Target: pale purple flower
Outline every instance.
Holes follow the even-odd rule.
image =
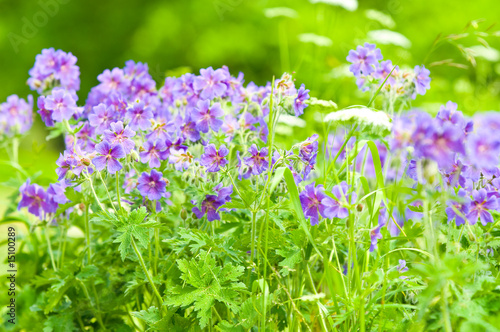
[[[258,175],[264,172],[269,166],[268,149],[264,147],[259,151],[256,144],[252,144],[248,151],[252,155],[244,159],[246,165],[250,167],[252,175]]]
[[[98,171],[102,171],[107,166],[108,173],[115,173],[121,170],[123,166],[118,160],[127,156],[122,146],[118,144],[112,144],[108,141],[104,141],[96,145],[95,150],[99,156],[93,158],[92,161]]]
[[[101,102],[99,105],[93,107],[91,112],[88,117],[90,123],[95,129],[96,134],[103,134],[105,130],[107,130],[110,126],[111,122],[113,122],[114,108],[113,106],[107,106]]]
[[[470,207],[469,212],[466,216],[468,221],[473,225],[477,222],[478,218],[480,218],[482,225],[485,226],[489,223],[493,223],[494,220],[491,214],[488,210],[493,210],[498,208],[498,203],[496,197],[492,196],[488,197],[486,189],[482,188],[478,190],[473,190],[472,195],[474,200],[471,203]]]
[[[149,163],[150,168],[158,168],[161,164],[161,160],[167,159],[166,152],[167,148],[165,142],[160,140],[152,141],[149,140],[144,143],[144,151],[140,152],[141,163]]]
[[[346,207],[347,204],[351,204],[355,202],[357,197],[355,193],[348,195],[347,192],[349,187],[345,181],[344,181],[339,184],[340,185],[336,185],[332,188],[332,192],[336,200],[326,195],[321,202],[324,207],[324,216],[327,218],[338,218],[343,219],[348,217],[350,211]]]
[[[475,133],[467,136],[467,150],[469,162],[477,168],[482,169],[492,168],[498,166],[500,158],[500,138],[497,133],[486,130],[480,130]]]
[[[1,130],[2,122],[5,126],[5,133],[10,134],[23,133],[27,131],[31,128],[33,121],[33,117],[32,113],[33,109],[33,98],[30,94],[26,101],[16,95],[12,95],[8,97],[6,102],[0,104],[0,134],[2,134],[2,128]]]
[[[104,94],[108,94],[113,91],[116,91],[124,93],[126,92],[130,84],[130,80],[125,77],[123,70],[118,68],[114,68],[111,72],[108,68],[102,74],[98,75],[97,79],[101,82],[98,87]]]
[[[68,120],[78,111],[75,99],[73,97],[70,93],[62,89],[53,89],[52,94],[46,97],[44,105],[46,109],[52,112],[52,119],[55,121],[61,122],[64,120]]]
[[[349,69],[355,76],[364,75],[368,75],[375,71],[375,67],[378,65],[378,61],[383,59],[380,49],[376,48],[374,44],[365,43],[364,46],[357,46],[356,50],[350,50],[346,60],[352,63]]]
[[[166,182],[163,178],[163,174],[153,168],[150,173],[144,172],[141,175],[138,180],[137,188],[142,196],[147,198],[151,200],[158,200],[166,194]]]
[[[141,100],[140,102],[134,102],[132,106],[127,109],[126,119],[130,120],[129,125],[131,129],[136,131],[139,129],[146,130],[150,129],[152,125],[150,120],[153,118],[153,112],[151,107],[144,104]]]
[[[303,114],[304,109],[308,106],[305,102],[310,98],[309,93],[310,90],[306,89],[304,84],[302,84],[299,89],[297,95],[298,96],[294,99],[293,106],[295,114],[297,117]]]
[[[415,99],[417,94],[421,95],[425,95],[426,91],[426,90],[430,89],[430,84],[431,80],[429,74],[430,76],[430,70],[426,69],[424,65],[420,66],[415,66],[414,70],[415,76],[414,81],[413,81],[415,85],[415,92],[411,98]]]
[[[123,121],[118,121],[110,123],[111,130],[108,129],[104,131],[104,139],[108,141],[112,144],[118,144],[122,146],[126,154],[130,153],[130,152],[135,146],[135,142],[131,138],[135,136],[136,132],[129,128],[129,126],[123,126]]]
[[[54,122],[52,118],[52,111],[45,108],[45,96],[40,96],[37,101],[38,110],[37,113],[39,113],[43,122],[44,122],[47,127],[52,127],[54,126]]]
[[[370,233],[370,246],[369,251],[372,252],[376,249],[378,244],[378,240],[382,239],[383,237],[381,233],[381,228],[385,225],[378,225],[378,226],[371,230]]]
[[[28,212],[40,218],[44,218],[44,213],[54,213],[57,208],[57,204],[52,200],[50,200],[45,191],[42,187],[36,184],[31,184],[29,178],[20,188],[19,190],[22,196],[22,197],[18,205],[18,210],[24,207],[28,207]]]
[[[222,69],[218,69],[214,70],[212,67],[208,67],[208,68],[200,70],[200,76],[195,77],[193,83],[194,90],[200,94],[201,99],[211,99],[223,96],[227,89],[227,85],[223,81],[227,79],[227,73]]]
[[[51,198],[54,201],[59,204],[64,204],[68,202],[69,202],[65,194],[65,191],[67,186],[65,182],[64,181],[60,183],[54,183],[50,184],[48,190],[47,188],[47,193]]]
[[[315,187],[314,183],[310,183],[312,184],[307,185],[303,191],[299,195],[300,200],[304,214],[306,219],[310,218],[310,222],[312,226],[319,224],[319,214],[325,216],[324,212],[325,208],[323,201],[327,196],[323,192],[323,186],[319,185]]]
[[[197,108],[192,111],[191,115],[191,119],[196,122],[197,129],[204,133],[208,133],[209,129],[211,129],[216,132],[217,132],[224,122],[218,118],[224,115],[219,103],[215,103],[210,107],[210,100],[202,100],[197,103]]]
[[[183,171],[187,169],[189,167],[193,160],[193,156],[187,149],[187,147],[183,147],[177,148],[171,147],[169,150],[170,154],[168,158],[170,164],[174,164],[176,170],[179,171]]]
[[[470,206],[471,204],[471,200],[464,189],[460,188],[458,194],[459,200],[447,200],[447,207],[445,210],[449,222],[455,219],[456,225],[459,226],[465,223],[464,217],[468,216]]]
[[[218,151],[214,144],[209,144],[205,149],[204,154],[200,158],[200,165],[207,167],[207,172],[217,172],[228,163],[227,159],[225,157],[229,154],[229,150],[227,149],[225,145],[221,145]]]

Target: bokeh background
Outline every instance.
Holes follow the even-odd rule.
[[[121,67],[130,59],[148,63],[153,77],[160,86],[166,76],[177,76],[187,71],[198,72],[201,67],[228,65],[232,73],[244,72],[246,82],[253,81],[260,85],[285,71],[295,71],[297,83],[305,83],[315,97],[333,100],[341,107],[357,104],[366,104],[371,95],[357,91],[353,77],[348,73],[345,58],[349,50],[366,41],[376,42],[386,59],[392,59],[395,64],[412,67],[423,62],[431,71],[432,83],[429,93],[418,98],[412,106],[423,108],[434,114],[448,99],[458,103],[460,110],[469,115],[479,111],[500,110],[500,25],[494,25],[499,18],[500,4],[498,0],[458,1],[400,0],[379,1],[331,0],[171,0],[167,1],[89,0],[44,0],[36,1],[0,0],[0,103],[13,93],[25,98],[31,92],[26,84],[29,69],[33,66],[35,57],[44,48],[52,47],[76,54],[81,72],[80,104],[84,102],[90,88],[98,83],[96,76],[108,68]],[[61,139],[46,141],[48,132],[36,113],[35,124],[27,136],[22,139],[20,150],[20,164],[42,184],[55,181],[55,162],[64,145]],[[4,199],[9,190],[9,179],[14,171],[8,166],[0,164],[0,199]],[[0,150],[0,159],[8,159],[5,150]]]

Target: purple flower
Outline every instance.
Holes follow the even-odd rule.
[[[4,124],[6,133],[8,134],[23,133],[27,131],[31,128],[33,121],[32,111],[33,109],[33,99],[31,95],[28,95],[27,102],[16,95],[12,95],[8,97],[6,102],[0,104],[0,136],[2,133],[2,123]]]
[[[435,128],[432,135],[429,135],[429,140],[426,144],[424,154],[437,162],[440,167],[450,167],[455,161],[455,153],[460,153],[465,154],[465,148],[463,138],[463,132],[461,128],[447,123],[446,122],[442,128]]]
[[[151,141],[149,140],[144,143],[144,147],[145,151],[140,152],[141,163],[149,163],[150,168],[158,168],[161,164],[160,159],[163,160],[167,159],[166,155],[167,149],[166,144],[162,140]]]
[[[52,118],[52,111],[45,108],[45,96],[40,96],[37,101],[37,105],[39,109],[36,113],[39,113],[43,122],[44,122],[47,127],[52,127],[54,126],[54,122]]]
[[[441,106],[439,111],[436,117],[441,123],[442,124],[448,122],[454,125],[456,125],[462,127],[464,122],[464,118],[462,113],[461,111],[457,111],[457,104],[449,100],[446,104]]]
[[[457,226],[461,225],[465,223],[464,217],[467,216],[471,202],[471,200],[467,195],[465,190],[461,188],[458,192],[458,196],[460,199],[460,201],[451,200],[447,201],[447,206],[448,206],[445,210],[449,221],[452,221],[455,217],[455,221]]]
[[[325,218],[338,218],[342,219],[348,217],[349,213],[348,209],[346,208],[346,204],[351,204],[355,202],[357,197],[355,193],[348,195],[347,194],[349,187],[345,181],[344,181],[337,185],[332,188],[332,192],[336,199],[334,199],[326,195],[321,202],[324,207],[324,213]]]
[[[306,89],[304,84],[302,84],[299,89],[297,95],[297,96],[294,100],[293,106],[295,114],[297,117],[303,114],[303,111],[308,105],[304,103],[310,98],[309,93],[310,90]]]
[[[325,208],[323,201],[327,196],[323,192],[323,186],[319,184],[316,188],[313,182],[312,184],[306,185],[305,189],[301,192],[299,196],[303,211],[306,218],[310,218],[310,222],[312,226],[319,224],[319,217],[318,212],[323,216],[325,216],[324,212]]]
[[[247,151],[252,155],[244,159],[246,164],[251,170],[251,174],[256,175],[263,173],[267,169],[269,165],[268,152],[267,148],[263,148],[259,151],[256,145],[254,143]]]
[[[180,127],[180,132],[182,136],[183,137],[190,140],[194,142],[199,140],[201,138],[199,130],[196,127],[196,123],[192,121],[191,117],[190,115],[186,115],[185,119],[182,119],[182,117],[178,116],[175,122],[178,127]]]
[[[213,70],[210,66],[209,68],[200,70],[200,76],[194,78],[193,85],[195,91],[200,94],[201,99],[211,99],[223,96],[227,89],[227,85],[222,82],[227,79],[227,73],[222,69]]]
[[[104,141],[96,145],[95,150],[100,156],[94,157],[92,161],[98,171],[102,171],[107,166],[108,173],[114,173],[120,171],[122,168],[122,164],[117,160],[126,156],[126,154],[122,146],[118,144],[112,144],[107,141]]]
[[[140,101],[141,102],[134,102],[132,106],[127,109],[126,118],[130,121],[129,125],[131,129],[135,131],[139,129],[146,130],[150,129],[151,125],[152,125],[150,120],[153,118],[153,114],[151,106],[145,106],[144,102]]]
[[[391,72],[392,71],[391,75],[387,80],[385,84],[390,85],[394,85],[396,82],[394,76],[398,73],[399,69],[397,65],[395,69],[391,60],[385,60],[387,61],[382,61],[376,68],[374,74],[373,72],[373,77],[380,80],[384,81]]]
[[[166,194],[166,181],[162,178],[163,174],[153,168],[149,174],[144,171],[140,177],[139,176],[137,188],[143,197],[146,197],[151,200],[159,200],[162,196]]]
[[[197,108],[192,111],[191,116],[192,120],[196,122],[197,129],[203,133],[207,133],[211,129],[216,132],[217,132],[224,122],[217,118],[224,115],[219,103],[215,103],[210,107],[210,100],[202,100],[197,103]]]
[[[103,134],[105,130],[109,128],[110,124],[113,120],[113,116],[114,110],[113,106],[107,106],[101,102],[100,104],[92,108],[92,113],[88,117],[90,123],[95,129],[96,134]]]
[[[316,163],[316,159],[318,150],[318,142],[317,140],[319,136],[318,134],[314,134],[299,145],[299,156],[305,163],[313,165]]]
[[[415,85],[415,92],[411,98],[415,99],[417,94],[421,95],[425,95],[426,91],[426,90],[430,89],[430,84],[431,80],[429,76],[431,71],[427,70],[423,64],[421,67],[416,65],[414,69],[415,77],[413,81]]]
[[[47,188],[47,193],[51,198],[55,202],[59,204],[64,204],[68,202],[69,202],[65,194],[65,190],[67,186],[64,181],[60,183],[54,183],[50,184],[48,190]]]
[[[236,132],[240,127],[240,126],[236,118],[232,115],[226,115],[224,119],[224,122],[222,126],[221,125],[221,129],[227,136],[225,140],[225,141],[229,143],[233,138],[235,136]]]
[[[207,167],[207,172],[219,172],[220,168],[225,166],[229,162],[224,158],[229,154],[229,150],[223,145],[220,146],[218,152],[214,144],[210,144],[205,147],[205,153],[201,156],[200,161],[201,165]]]
[[[193,156],[189,151],[188,153],[187,147],[182,147],[182,146],[178,148],[172,147],[170,147],[169,151],[170,153],[169,158],[169,162],[170,164],[174,164],[176,170],[181,171],[187,169],[192,162],[193,160]]]
[[[45,98],[45,108],[50,111],[52,111],[52,119],[55,121],[61,122],[64,120],[69,120],[77,111],[77,107],[76,102],[72,95],[66,91],[62,89],[54,89],[51,94]]]
[[[399,265],[397,266],[397,270],[401,273],[407,272],[409,270],[407,266],[406,267],[406,262],[407,261],[399,259],[401,260],[399,260]]]
[[[130,82],[125,76],[123,70],[118,68],[114,68],[111,72],[108,68],[102,74],[98,75],[97,79],[102,83],[97,86],[104,94],[108,94],[113,91],[116,91],[124,93],[126,92],[129,86]]]
[[[104,130],[104,139],[108,141],[112,144],[118,144],[122,146],[126,154],[130,153],[130,152],[135,146],[135,142],[131,138],[135,136],[136,132],[130,129],[128,125],[124,128],[122,120],[121,121],[113,122],[110,125],[111,130]]]
[[[497,134],[488,130],[481,130],[473,134],[467,136],[468,158],[471,164],[480,169],[486,169],[498,166],[500,153],[500,139]]]
[[[357,46],[356,50],[350,50],[346,60],[352,63],[349,69],[355,76],[364,75],[368,75],[375,71],[375,67],[378,65],[378,61],[383,59],[380,49],[376,48],[374,44],[365,43],[364,46]]]
[[[31,184],[29,178],[19,189],[22,196],[21,200],[18,205],[18,210],[24,207],[27,207],[29,212],[34,215],[40,218],[44,218],[44,213],[54,213],[57,208],[57,203],[49,199],[46,193],[42,187],[36,184]]]
[[[383,237],[381,233],[381,228],[385,225],[378,225],[378,226],[371,230],[370,233],[370,246],[369,251],[372,252],[376,249],[378,244],[378,240],[382,239]]]
[[[201,210],[196,206],[192,208],[192,212],[195,214],[198,219],[201,219],[206,213],[208,221],[220,220],[220,216],[217,211],[217,210],[227,202],[231,200],[232,186],[226,187],[222,187],[222,184],[220,184],[213,189],[217,192],[217,195],[206,195],[206,198],[202,201],[201,206]]]
[[[477,222],[478,218],[480,218],[482,225],[485,226],[489,223],[491,223],[494,221],[492,216],[488,210],[497,209],[498,207],[498,203],[496,197],[492,196],[488,198],[486,189],[482,188],[478,190],[473,190],[472,195],[474,200],[470,206],[469,212],[466,216],[468,221],[473,225]]]

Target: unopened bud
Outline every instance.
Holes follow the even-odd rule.
[[[82,158],[81,160],[82,164],[86,166],[90,166],[91,162],[88,158]]]
[[[137,161],[139,160],[139,156],[137,152],[138,151],[132,150],[130,154],[131,157],[133,161]]]
[[[183,208],[180,213],[180,216],[182,220],[186,220],[188,216],[187,214],[187,210]]]
[[[358,204],[356,207],[357,211],[360,212],[362,211],[364,206],[362,204]]]
[[[65,179],[69,180],[73,180],[75,178],[75,174],[70,170],[68,170],[65,175]]]

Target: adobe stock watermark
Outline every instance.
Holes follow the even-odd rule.
[[[72,0],[39,0],[37,3],[41,10],[36,11],[31,17],[22,16],[21,21],[22,25],[19,33],[11,32],[7,36],[16,54],[19,52],[19,45],[26,44],[37,35],[40,29],[47,25],[50,18],[54,17],[59,11],[60,6],[68,3]]]
[[[224,20],[224,16],[226,12],[231,12],[245,0],[216,0],[213,2],[215,10],[219,16],[220,20]]]

